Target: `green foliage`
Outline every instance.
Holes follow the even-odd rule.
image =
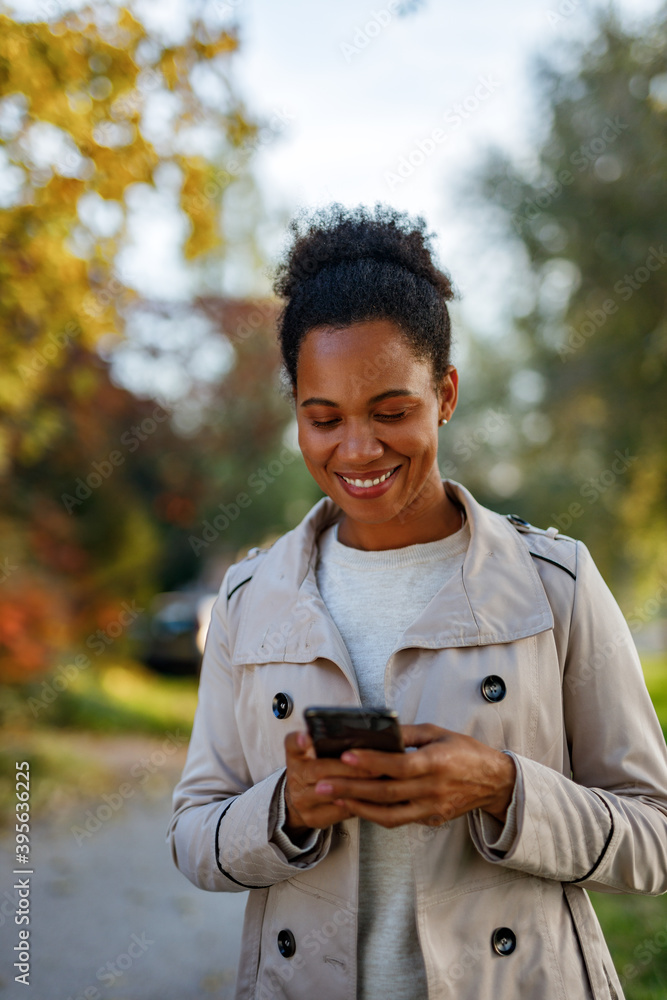
[[[627,1000],[654,1000],[667,994],[667,949],[665,942],[667,931],[667,905],[664,896],[659,898],[624,894],[620,895],[591,892],[590,898],[599,919]]]
[[[667,362],[667,249],[663,243],[667,213],[667,28],[664,11],[639,35],[632,35],[610,11],[597,14],[597,36],[591,44],[567,51],[563,60],[541,63],[538,76],[545,125],[535,164],[516,164],[498,151],[492,151],[474,183],[475,196],[484,200],[488,215],[502,222],[504,239],[510,233],[526,264],[517,289],[514,329],[503,347],[487,351],[481,370],[483,398],[507,409],[517,409],[509,389],[518,357],[525,357],[524,367],[541,378],[544,388],[541,400],[526,410],[507,455],[523,472],[523,485],[511,502],[537,524],[553,524],[590,544],[605,575],[648,600],[660,582],[667,551],[667,397],[663,389]]]
[[[27,739],[29,730],[78,729],[92,732],[161,734],[168,730],[179,730],[186,738],[190,731],[197,701],[197,678],[162,677],[133,662],[115,659],[94,672],[80,672],[64,689],[56,691],[51,678],[5,689],[0,717],[4,729]]]

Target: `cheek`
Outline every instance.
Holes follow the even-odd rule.
[[[299,428],[298,439],[299,446],[305,461],[307,465],[312,464],[317,465],[326,459],[329,450],[322,439],[313,434],[311,430],[307,428]]]
[[[423,428],[422,434],[413,432],[402,434],[397,434],[392,443],[396,450],[410,457],[415,461],[421,461],[429,463],[437,456],[438,446],[437,436],[433,436],[429,429]]]

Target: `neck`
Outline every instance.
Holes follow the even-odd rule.
[[[345,514],[339,523],[338,539],[341,543],[350,547],[370,551],[392,549],[439,540],[457,532],[463,525],[463,516],[460,507],[451,501],[444,488],[444,484],[439,480],[440,488],[438,497],[433,499],[430,503],[424,500],[424,493],[418,500],[389,521],[378,524],[370,524],[352,520]]]

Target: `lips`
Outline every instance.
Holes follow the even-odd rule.
[[[347,481],[352,478],[336,472],[342,487],[348,495],[356,498],[373,499],[383,495],[387,490],[391,489],[398,472],[400,465],[391,469],[379,470],[365,474],[363,478],[359,475],[355,475],[352,482]],[[371,484],[366,487],[366,483]]]
[[[363,488],[368,488],[374,485],[377,485],[387,479],[399,466],[384,470],[379,470],[364,474],[365,475],[336,473],[340,477],[344,479],[348,484]]]

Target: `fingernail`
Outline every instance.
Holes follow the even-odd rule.
[[[297,743],[300,748],[304,748],[307,744],[307,738],[305,732],[299,732],[297,736]]]
[[[346,763],[354,765],[358,763],[358,759],[356,755],[348,751],[341,756],[341,760]]]
[[[333,791],[333,787],[330,783],[324,782],[318,782],[315,788],[316,793],[328,794]]]

